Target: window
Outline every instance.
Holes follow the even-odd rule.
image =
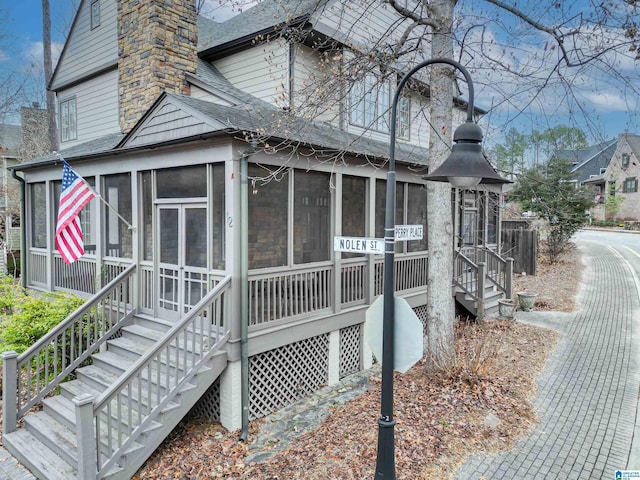
[[[294,229],[293,233],[294,243],[294,263],[298,264],[329,260],[330,256],[329,240],[330,236],[330,179],[329,174],[296,170],[294,176]]]
[[[625,169],[629,166],[629,163],[630,157],[628,153],[623,153],[622,156],[622,168]]]
[[[342,236],[366,237],[366,191],[367,182],[366,178],[344,175],[342,182]],[[363,254],[343,252],[341,258],[350,258],[363,255]]]
[[[97,210],[98,200],[94,199],[85,206],[80,213],[80,221],[83,238],[84,248],[86,254],[95,255],[96,251],[97,227],[95,219],[97,218]],[[55,235],[56,221],[57,221],[61,189],[61,181],[55,181],[53,184],[53,190],[54,200],[53,205],[54,209],[52,227]],[[95,177],[84,177],[84,180],[93,188],[95,188]]]
[[[76,100],[75,98],[70,98],[60,103],[60,115],[61,137],[62,142],[73,140],[77,139],[77,123]]]
[[[44,182],[40,183],[31,184],[30,191],[30,207],[32,224],[31,227],[31,246],[35,248],[46,248],[47,235],[46,232],[46,187]]]
[[[288,220],[288,198],[289,172],[285,170],[277,180],[272,178],[264,181],[259,180],[265,176],[265,170],[255,165],[250,165],[248,173],[250,182],[249,187],[248,210],[248,262],[251,269],[282,266],[287,264]]]
[[[363,79],[355,82],[350,91],[350,123],[353,125],[388,133],[389,129],[390,89],[389,83],[385,81],[380,82],[375,75],[369,74]]]
[[[131,173],[126,173],[122,174],[110,175],[104,178],[104,189],[103,198],[114,208],[110,208],[104,205],[105,233],[103,240],[103,253],[107,256],[131,258],[133,253],[132,248],[132,231],[117,214],[119,214],[130,223],[132,222],[131,179]]]
[[[487,233],[487,243],[492,244],[498,244],[498,229],[500,209],[500,204],[501,198],[499,194],[493,193],[489,193],[487,211],[488,218]]]
[[[613,197],[614,196],[616,195],[616,182],[614,181],[610,181],[609,184],[608,188],[609,196]]]
[[[423,225],[423,239],[407,241],[407,252],[427,251],[427,195],[426,186],[417,184],[408,184],[407,195],[407,215],[406,224],[411,225]]]
[[[398,99],[397,116],[397,137],[402,139],[409,140],[410,138],[410,100],[408,96],[404,96]]]
[[[99,26],[100,26],[100,4],[99,0],[94,0],[91,4],[91,29],[93,29]]]
[[[636,177],[628,177],[630,178],[626,178],[624,184],[623,189],[623,193],[634,193],[638,191],[637,186],[637,181]]]
[[[191,167],[182,167],[165,169],[157,171],[156,179],[157,183],[157,194],[158,198],[186,198],[207,197],[207,177],[205,164]]]

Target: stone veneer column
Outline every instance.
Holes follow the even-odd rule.
[[[197,58],[197,18],[195,0],[119,0],[117,11],[118,18],[119,82],[120,127],[126,134],[135,124],[163,91],[189,95],[189,87],[186,81],[186,73],[195,73]]]

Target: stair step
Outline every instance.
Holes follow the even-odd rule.
[[[154,330],[156,330],[164,333],[165,332],[175,325],[175,322],[163,319],[153,317],[141,314],[137,314],[134,318],[134,324]]]
[[[119,375],[123,373],[134,363],[132,360],[107,350],[108,351],[96,353],[92,357],[94,366],[101,368],[115,374]]]
[[[154,345],[158,341],[163,338],[165,332],[163,332],[135,324],[125,326],[120,329],[124,338],[128,338],[145,345]]]
[[[75,413],[75,406],[71,400],[61,395],[47,398],[43,400],[44,411],[57,422],[60,423],[72,431],[75,431],[75,424],[76,420]],[[144,432],[146,434],[161,427],[161,423],[153,421]],[[160,413],[165,413],[179,407],[179,405],[171,401]],[[126,410],[124,410],[122,423],[125,430],[127,429],[128,425]],[[188,391],[194,387],[190,386],[182,391]],[[114,425],[117,423],[114,417]],[[123,405],[123,409],[128,408]]]
[[[78,460],[77,449],[77,441],[75,431],[57,421],[46,412],[42,411],[25,417],[25,424],[28,431],[38,438],[51,450],[68,463],[72,465],[77,465]]]
[[[77,469],[53,452],[43,443],[27,429],[23,428],[3,437],[3,443],[18,461],[29,468],[38,478],[45,478],[48,480],[74,480],[78,479]]]

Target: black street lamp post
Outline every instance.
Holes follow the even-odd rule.
[[[474,96],[473,83],[467,70],[458,62],[445,58],[434,58],[421,63],[408,72],[402,79],[396,89],[391,108],[390,147],[386,189],[385,236],[383,291],[383,338],[382,361],[381,412],[379,420],[378,444],[375,479],[396,480],[395,463],[394,428],[396,423],[393,414],[394,329],[395,320],[394,303],[394,259],[395,237],[395,207],[396,189],[395,154],[397,105],[402,88],[415,73],[426,66],[438,63],[449,64],[462,72],[468,84],[469,97],[466,122],[455,130],[454,137],[455,144],[449,157],[436,169],[424,178],[431,181],[449,181],[456,188],[469,188],[481,183],[503,184],[508,182],[493,169],[481,152],[482,131],[473,121],[473,108]]]

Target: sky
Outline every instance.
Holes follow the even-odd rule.
[[[514,22],[508,15],[502,17],[499,22],[487,22],[484,28],[473,27],[464,39],[472,52],[459,60],[468,67],[476,84],[476,105],[493,111],[483,119],[486,139],[498,143],[508,129],[512,127],[525,134],[557,125],[575,125],[585,130],[591,143],[613,138],[621,133],[627,132],[640,134],[640,98],[637,92],[640,85],[640,61],[631,60],[632,56],[622,56],[611,61],[615,68],[581,69],[571,77],[571,96],[567,92],[567,84],[548,85],[543,95],[535,95],[526,88],[518,77],[508,79],[474,55],[473,42],[483,40],[483,55],[487,52],[502,63],[508,63],[514,72],[534,71],[532,65],[527,63],[528,55],[547,55],[548,38],[528,34],[519,36],[517,29],[499,28],[500,23],[508,26]],[[21,72],[34,72],[42,78],[42,20],[40,0],[0,0],[0,10],[9,16],[8,22],[1,22],[0,35],[9,35],[11,40],[4,50],[0,50],[0,69],[12,65]],[[66,32],[71,24],[79,0],[50,0],[54,62],[62,48]],[[477,6],[486,3],[475,0],[460,0],[459,7],[465,11],[462,21],[475,21],[478,25],[492,13]],[[581,7],[594,0],[565,0],[557,5],[571,13],[571,7],[579,12]],[[214,7],[215,19],[221,21],[233,14],[229,8]],[[594,30],[592,39],[603,39],[608,32]],[[545,20],[548,11],[532,12],[540,20]],[[538,68],[534,75],[544,76],[547,71]],[[44,103],[43,92],[40,88],[38,101]],[[525,113],[521,113],[523,104],[527,106]],[[627,81],[626,85],[620,82],[620,77]],[[541,0],[535,4],[549,3]]]

